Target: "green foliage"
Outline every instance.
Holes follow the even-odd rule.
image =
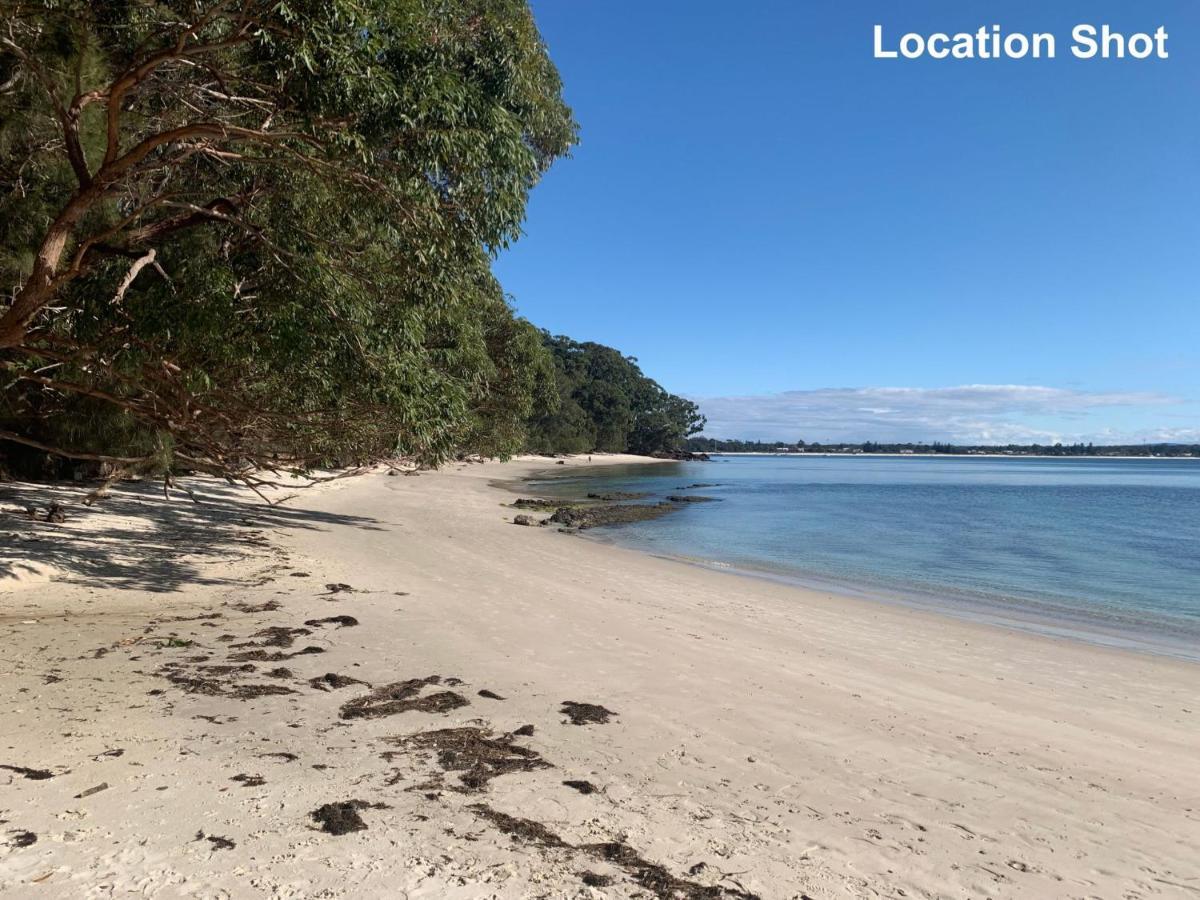
[[[610,347],[590,342],[582,343],[544,332],[542,340],[553,356],[558,404],[538,408],[529,424],[529,449],[541,453],[628,452],[643,454],[678,449],[686,438],[702,429],[705,422],[694,403],[670,394],[642,373],[635,360]]]
[[[510,453],[522,448],[531,411],[552,408],[555,388],[550,360],[533,328],[515,317],[490,271],[490,254],[518,237],[528,190],[576,137],[559,81],[524,0],[158,0],[146,3],[0,2],[9,37],[0,45],[0,277],[13,299],[0,319],[6,389],[0,401],[0,430],[72,454],[96,453],[139,460],[142,469],[195,468],[227,473],[264,465],[305,466],[366,461],[402,452],[430,462],[463,452]]]

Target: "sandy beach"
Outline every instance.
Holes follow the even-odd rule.
[[[202,504],[157,486],[127,487],[93,508],[69,505],[63,524],[30,521],[22,507],[82,497],[83,489],[4,486],[0,597],[0,897],[806,898],[1119,898],[1200,897],[1200,667],[1186,662],[1040,636],[688,566],[579,536],[512,524],[514,495],[496,482],[552,468],[543,458],[407,474],[377,472],[271,496],[296,495],[278,506],[213,480],[190,482]]]

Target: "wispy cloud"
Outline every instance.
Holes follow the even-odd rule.
[[[938,388],[867,387],[791,391],[769,395],[696,399],[709,421],[704,433],[711,436],[762,440],[853,441],[943,441],[992,443],[1091,440],[1109,442],[1168,440],[1183,441],[1200,440],[1200,429],[1180,428],[1140,432],[1121,432],[1095,420],[1103,411],[1143,409],[1181,402],[1171,396],[1142,392],[1095,392],[1031,385],[964,385]]]

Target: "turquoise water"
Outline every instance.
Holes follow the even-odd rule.
[[[536,487],[544,495],[574,495],[590,491],[646,491],[660,498],[694,482],[718,482],[719,486],[691,490],[722,502],[691,504],[664,519],[590,532],[603,539],[706,565],[926,607],[1027,629],[1200,659],[1200,462],[1156,460],[833,457],[726,457],[707,462],[595,468],[538,480]]]

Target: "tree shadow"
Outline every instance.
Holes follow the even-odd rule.
[[[176,491],[164,498],[161,483],[130,483],[114,488],[111,496],[90,507],[81,502],[89,486],[18,483],[0,485],[0,579],[21,579],[49,565],[56,580],[84,586],[170,592],[187,585],[214,585],[244,583],[245,578],[212,563],[231,562],[250,556],[268,560],[271,546],[264,529],[324,530],[338,525],[378,530],[382,525],[374,518],[329,513],[303,507],[304,491],[286,504],[270,505],[249,490],[212,479],[187,479],[187,486],[200,502],[193,502],[184,492]],[[43,520],[48,507],[55,501],[63,506],[66,518],[60,525]],[[25,511],[30,506],[37,508],[36,520]],[[289,495],[280,490],[279,499]]]

